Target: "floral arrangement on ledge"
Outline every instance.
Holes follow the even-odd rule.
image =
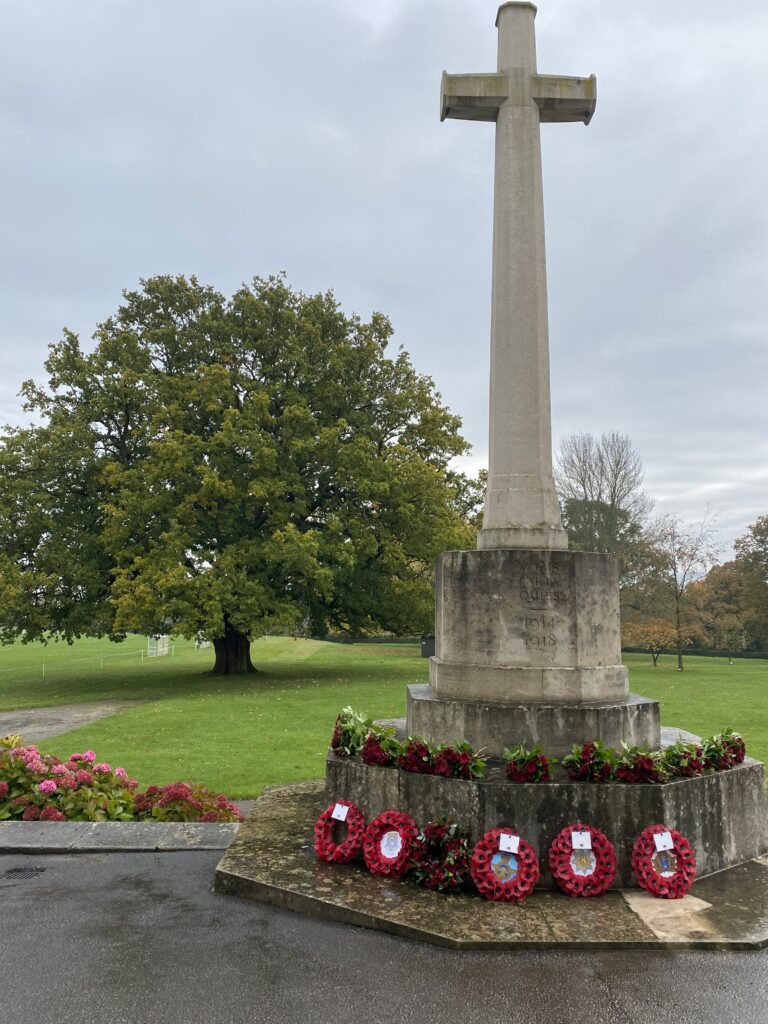
[[[41,753],[35,744],[24,745],[20,734],[0,738],[0,820],[45,821],[129,821],[148,820],[171,821],[234,822],[243,820],[239,810],[227,797],[193,783],[176,783],[162,787],[151,786],[144,792],[137,792],[138,781],[129,777],[124,768],[97,761],[96,754],[90,750],[72,753],[66,761]]]
[[[337,716],[331,742],[331,748],[337,756],[359,756],[365,764],[383,767],[396,767],[406,772],[462,779],[478,778],[485,774],[486,760],[467,743],[433,745],[418,737],[408,737],[402,741],[397,738],[395,728],[375,725],[373,721],[348,706]]]
[[[513,748],[504,750],[503,755],[506,762],[506,774],[511,781],[521,783],[551,782],[550,763],[553,759],[542,754],[538,745],[529,751],[522,745]]]
[[[679,741],[663,750],[651,751],[625,745],[618,751],[595,740],[575,747],[559,760],[571,781],[594,783],[619,782],[630,784],[656,784],[679,778],[695,777],[706,771],[723,771],[742,763],[746,755],[745,743],[740,734],[727,729],[699,744]],[[412,773],[466,779],[483,777],[488,762],[467,743],[432,745],[422,738],[414,737],[398,740],[395,728],[376,725],[373,720],[347,706],[337,717],[330,746],[337,756],[359,756],[366,765],[397,768]],[[552,781],[551,767],[558,759],[544,754],[538,745],[530,749],[520,745],[503,751],[507,778],[514,783],[547,783]]]

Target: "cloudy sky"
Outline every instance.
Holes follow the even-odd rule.
[[[0,120],[2,220],[0,231],[0,421],[21,422],[18,384],[40,373],[47,346],[68,326],[84,338],[119,305],[121,291],[156,273],[186,273],[229,293],[250,277],[285,270],[293,287],[309,292],[333,287],[346,312],[385,311],[419,370],[431,374],[474,446],[470,467],[482,465],[486,456],[493,125],[439,120],[438,95],[441,69],[457,73],[495,70],[497,3],[484,0],[0,0]],[[540,0],[537,21],[539,72],[598,76],[598,107],[591,125],[548,124],[542,128],[548,261],[554,434],[618,430],[631,436],[646,465],[646,487],[661,509],[699,520],[708,506],[718,509],[723,548],[768,508],[768,130],[768,7],[763,0],[641,0]]]

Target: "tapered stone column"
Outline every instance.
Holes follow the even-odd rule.
[[[595,77],[587,79],[537,75],[534,24],[536,8],[530,3],[507,3],[498,12],[498,72],[488,75],[443,75],[442,118],[496,121],[491,338],[489,473],[483,524],[477,548],[568,549],[567,535],[562,527],[552,472],[547,300],[540,134],[540,121],[589,121],[595,106]]]
[[[609,555],[568,552],[552,475],[547,296],[540,137],[540,122],[589,122],[596,105],[596,79],[538,75],[534,31],[535,6],[528,3],[506,3],[498,11],[498,71],[476,75],[442,75],[441,117],[494,122],[496,135],[493,228],[489,473],[484,518],[477,551],[443,553],[438,560],[436,586],[436,653],[430,664],[430,686],[410,688],[407,728],[434,738],[458,733],[498,754],[505,735],[510,743],[547,741],[561,751],[577,741],[597,736],[652,745],[658,738],[658,712],[653,702],[629,702],[628,672],[621,664],[617,566]]]

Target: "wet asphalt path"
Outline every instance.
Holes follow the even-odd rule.
[[[764,1024],[768,1021],[768,953],[519,952],[514,954],[447,951],[368,931],[315,920],[211,892],[212,877],[220,852],[18,856],[0,856],[0,1019],[18,1024],[281,1024],[413,1022],[417,1024]],[[43,867],[42,873],[24,878],[16,870]]]

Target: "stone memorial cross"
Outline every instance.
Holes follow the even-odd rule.
[[[562,527],[552,473],[548,335],[543,199],[539,123],[590,121],[596,105],[596,79],[538,75],[536,67],[534,20],[537,9],[532,3],[505,3],[498,10],[498,72],[488,74],[442,75],[441,117],[496,122],[493,242],[489,472],[483,527],[478,538],[478,549],[568,549],[567,535]]]

